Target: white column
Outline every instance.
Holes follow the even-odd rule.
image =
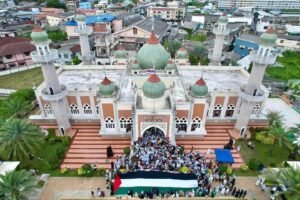
[[[78,88],[75,93],[76,95],[76,100],[79,111],[79,114],[83,114],[83,109],[80,96],[78,92]]]
[[[113,107],[114,107],[115,122],[116,129],[120,134],[120,129],[119,118],[118,109],[117,102],[114,101]]]
[[[224,118],[226,113],[228,103],[229,99],[229,96],[227,95],[226,94],[222,108],[221,114],[221,118]]]
[[[99,135],[100,134],[102,130],[103,131],[105,132],[106,129],[105,124],[103,112],[101,100],[100,100],[98,104],[99,108],[100,121],[101,127]]]
[[[209,109],[208,117],[212,118],[213,116],[213,112],[214,108],[215,104],[214,106],[215,102],[215,95],[212,94],[211,96],[211,100],[210,104]]]
[[[91,104],[92,111],[93,115],[97,116],[95,115],[97,115],[95,102],[94,97],[93,91],[91,91],[89,96]]]
[[[235,108],[234,112],[233,117],[236,118],[238,114],[239,109],[240,111],[241,102],[241,98],[239,97],[235,106]]]

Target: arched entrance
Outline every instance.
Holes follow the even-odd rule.
[[[163,130],[155,126],[151,126],[153,127],[150,127],[144,131],[142,137],[144,138],[148,138],[146,137],[150,138],[151,136],[155,136],[157,138],[164,138],[165,136]]]

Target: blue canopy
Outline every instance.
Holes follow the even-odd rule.
[[[234,159],[233,158],[230,150],[224,149],[215,149],[215,153],[217,162],[220,163],[230,163],[230,164],[234,163]]]

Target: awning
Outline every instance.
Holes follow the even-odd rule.
[[[234,163],[234,159],[233,158],[230,150],[224,149],[215,149],[215,153],[217,162],[220,163],[230,163],[230,164]]]

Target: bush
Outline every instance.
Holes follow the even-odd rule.
[[[46,140],[49,140],[51,138],[55,138],[56,136],[55,129],[48,129],[47,132],[48,130],[48,135],[46,136]]]
[[[65,167],[61,169],[61,174],[64,174],[68,172],[68,168]]]
[[[256,171],[258,171],[260,167],[262,164],[262,162],[254,158],[252,158],[249,162],[249,164],[248,162],[249,169]]]
[[[250,169],[249,168],[246,164],[242,164],[240,167],[240,169],[242,172],[246,172]]]
[[[49,164],[51,169],[54,170],[52,169],[57,169],[58,168],[60,164],[60,160],[56,157],[53,157],[49,159]]]
[[[100,168],[99,167],[98,172],[100,176],[105,176],[106,172],[105,168]]]
[[[63,159],[65,155],[65,151],[66,151],[64,147],[58,147],[56,150],[56,154],[59,159]]]
[[[70,145],[70,137],[68,136],[63,136],[62,139],[62,144],[67,147]]]
[[[83,176],[92,176],[94,172],[94,170],[90,164],[85,164],[81,167],[83,171],[82,177]]]
[[[269,136],[267,137],[265,137],[261,142],[264,144],[270,144],[268,145],[274,144],[275,139],[273,138],[275,137]]]
[[[80,167],[79,169],[78,167],[77,174],[80,176],[84,175],[84,171],[82,167]]]
[[[227,165],[220,165],[219,168],[221,174],[224,174],[222,173],[226,172],[227,168]]]
[[[226,170],[226,173],[227,175],[231,175],[232,173],[232,169],[229,165]]]
[[[265,138],[266,137],[265,134],[266,133],[260,132],[256,134],[256,140],[260,142],[262,142]]]
[[[128,156],[130,155],[130,147],[126,147],[123,149],[123,153]]]
[[[30,102],[35,100],[36,99],[35,94],[33,89],[20,89],[10,95],[9,98],[20,98]]]
[[[53,145],[54,144],[56,143],[56,139],[51,137],[51,138],[48,139],[49,144]]]

